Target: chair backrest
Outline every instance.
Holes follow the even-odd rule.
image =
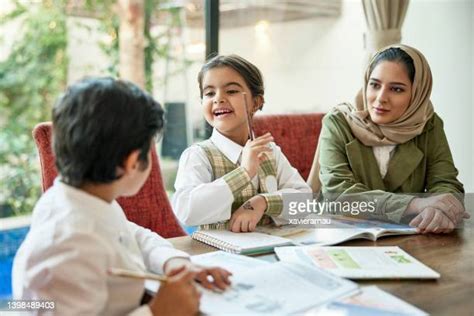
[[[257,136],[262,135],[267,132],[270,132],[274,138],[275,143],[281,147],[282,151],[288,159],[292,166],[296,168],[304,179],[307,180],[312,164],[320,133],[322,126],[322,119],[325,113],[307,113],[303,114],[283,114],[257,115],[254,117],[253,124],[254,131]]]
[[[152,149],[152,166],[150,175],[141,189],[136,195],[129,197],[122,197],[117,200],[123,209],[128,219],[143,227],[148,228],[165,238],[177,237],[187,235],[179,224],[173,212],[166,193],[164,187],[156,151]],[[57,170],[55,164],[55,159],[51,144],[52,136],[52,126],[51,122],[37,124],[33,131],[33,137],[38,149],[41,167],[42,185],[43,192],[53,185],[53,182],[57,175]]]

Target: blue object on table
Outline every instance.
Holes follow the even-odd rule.
[[[184,226],[183,224],[183,228],[188,235],[192,235],[192,233],[196,231],[198,228],[198,226]]]

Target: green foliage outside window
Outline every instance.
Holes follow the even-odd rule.
[[[29,2],[18,2],[14,11],[7,16],[0,17],[1,23],[8,23],[15,19],[20,19],[21,25],[16,34],[17,38],[7,59],[0,63],[0,213],[0,217],[30,213],[41,192],[40,185],[40,174],[35,147],[31,134],[33,127],[40,122],[50,120],[51,109],[59,93],[64,90],[67,78],[67,57],[66,52],[67,40],[65,7],[61,1],[44,1],[31,7],[26,7],[21,4]]]
[[[51,110],[57,98],[67,85],[68,56],[66,52],[68,35],[66,20],[75,2],[68,0],[44,0],[31,2],[16,0],[12,0],[16,9],[0,18],[0,27],[17,20],[21,21],[13,46],[7,59],[0,62],[0,218],[30,213],[41,193],[40,182],[40,169],[35,145],[31,134],[34,126],[40,122],[51,120]],[[152,67],[154,60],[162,58],[168,61],[177,61],[169,53],[172,28],[181,27],[180,8],[167,8],[168,16],[166,23],[168,28],[161,33],[153,36],[150,31],[153,14],[159,11],[161,0],[145,0],[145,62],[146,90],[153,91]],[[109,58],[110,63],[107,69],[109,75],[118,76],[118,32],[119,22],[118,17],[113,9],[117,0],[84,0],[81,8],[102,21],[100,30],[112,36],[113,41],[109,43],[98,43]],[[166,85],[167,79],[181,72],[193,62],[189,60],[182,60],[181,67],[159,79],[155,82],[160,85]],[[164,36],[168,40],[163,44],[158,44]]]

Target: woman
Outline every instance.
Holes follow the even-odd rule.
[[[470,218],[463,208],[462,197],[464,191],[463,186],[457,179],[458,172],[454,165],[443,127],[443,122],[434,111],[430,98],[432,79],[430,68],[424,56],[416,49],[403,45],[397,45],[383,49],[372,58],[365,75],[364,86],[357,96],[354,106],[350,104],[341,104],[325,116],[318,149],[309,179],[311,185],[316,191],[320,181],[323,196],[329,199],[363,196],[376,203],[375,212],[370,217],[400,222],[408,222],[421,232],[448,233],[465,218]],[[437,193],[415,198],[414,193]]]

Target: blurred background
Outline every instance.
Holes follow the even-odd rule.
[[[363,70],[367,59],[379,43],[373,41],[375,32],[385,29],[398,30],[401,42],[418,48],[426,57],[431,65],[434,81],[432,100],[436,111],[442,118],[454,158],[467,192],[474,192],[473,106],[474,72],[474,0],[391,0],[401,9],[384,20],[377,6],[381,1],[357,0],[44,0],[0,0],[0,297],[9,296],[11,291],[9,277],[12,257],[28,228],[29,216],[35,203],[41,194],[39,164],[31,132],[36,123],[50,120],[51,106],[66,86],[85,76],[118,76],[134,81],[149,92],[165,107],[168,124],[158,148],[165,184],[171,196],[180,153],[189,145],[205,138],[207,133],[201,111],[197,75],[208,53],[239,54],[259,67],[264,76],[266,88],[264,113],[326,112],[338,103],[352,100],[361,86]]]

